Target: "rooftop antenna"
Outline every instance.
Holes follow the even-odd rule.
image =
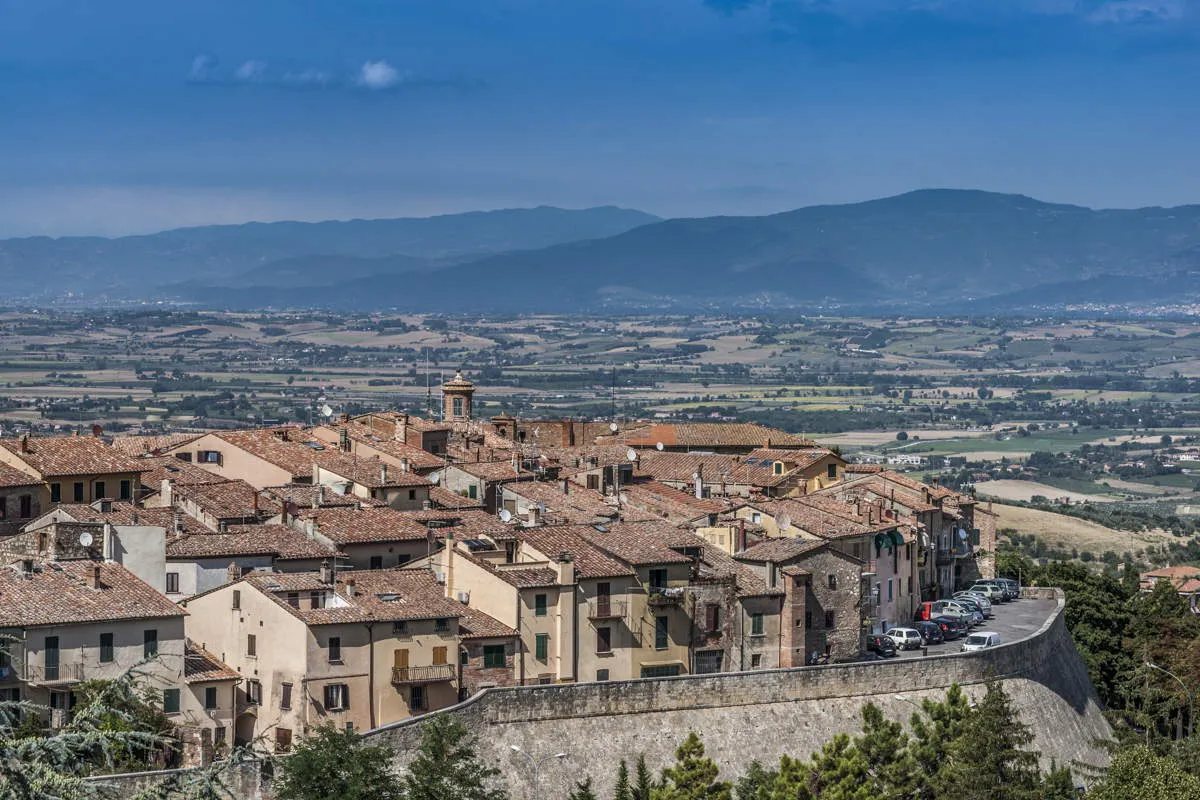
[[[616,405],[617,389],[617,373],[615,363],[612,365],[611,410],[611,420],[615,423],[617,419]]]
[[[429,359],[428,346],[424,348],[425,369],[427,386],[426,409],[426,416],[432,419],[433,415],[433,405]]]

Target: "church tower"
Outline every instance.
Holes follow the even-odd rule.
[[[466,422],[471,420],[473,397],[475,390],[475,384],[465,379],[459,370],[453,378],[442,385],[443,407],[443,420],[449,422]]]

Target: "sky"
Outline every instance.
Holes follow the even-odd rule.
[[[621,205],[668,217],[771,213],[812,204],[853,202],[929,187],[979,188],[1101,208],[1200,203],[1200,0],[203,0],[0,0],[0,236],[125,235],[182,226],[257,220],[416,216],[505,207]]]

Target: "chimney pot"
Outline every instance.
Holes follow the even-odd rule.
[[[101,567],[98,565],[93,565],[91,569],[91,588],[98,590],[102,588],[101,577]]]
[[[322,584],[332,584],[334,579],[334,572],[332,567],[330,561],[327,559],[322,561],[320,569],[320,580]]]
[[[385,463],[381,463],[379,472],[380,474],[380,479],[381,483],[388,483],[388,465]]]

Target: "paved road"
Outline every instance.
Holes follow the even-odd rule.
[[[1021,599],[1012,602],[993,604],[993,617],[985,620],[983,624],[973,628],[972,632],[990,631],[1000,634],[1002,644],[1025,638],[1036,632],[1046,622],[1057,607],[1057,600],[1029,599]],[[934,655],[959,652],[965,637],[939,645],[931,645],[928,649],[930,655]],[[900,658],[923,658],[923,653],[919,650],[901,651]]]

